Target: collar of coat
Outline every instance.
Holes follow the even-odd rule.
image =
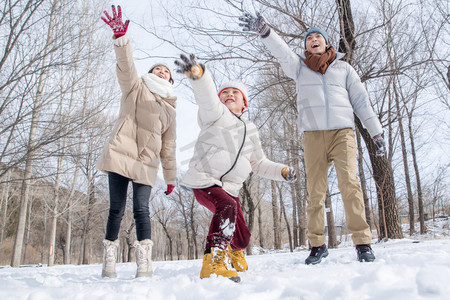
[[[336,59],[334,60],[339,60],[343,58],[345,55],[345,54],[340,52],[336,52]],[[304,53],[301,53],[297,55],[299,55],[299,56],[302,60],[306,59],[306,57]]]
[[[168,81],[159,77],[154,74],[150,73],[148,73],[144,75],[143,74],[142,79],[144,83],[151,92],[159,96],[159,97],[167,102],[174,107],[175,107],[175,105],[176,97],[172,96],[173,88],[172,84]]]

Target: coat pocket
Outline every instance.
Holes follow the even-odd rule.
[[[154,133],[149,133],[146,137],[142,144],[139,141],[138,146],[138,154],[140,159],[146,163],[149,163],[153,165],[153,163],[151,163],[155,158],[160,156],[161,148],[162,144],[160,136]]]
[[[120,140],[119,136],[122,132],[125,126],[126,120],[127,119],[124,119],[117,123],[117,124],[110,137],[110,143],[116,145],[120,144]]]

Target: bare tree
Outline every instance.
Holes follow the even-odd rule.
[[[159,196],[154,192],[151,198],[151,206],[154,213],[155,218],[162,227],[165,234],[169,243],[168,246],[168,256],[169,260],[173,260],[173,235],[170,227],[170,223],[174,218],[175,214],[175,210],[169,202],[165,201]]]
[[[32,172],[36,139],[39,114],[42,107],[42,95],[47,75],[44,68],[39,77],[39,81],[34,101],[33,102],[34,106],[33,110],[30,130],[28,144],[28,153],[26,161],[25,174],[25,178],[23,182],[21,197],[22,201],[19,215],[19,219],[13,253],[11,261],[11,267],[19,267],[20,263],[26,220],[27,207],[29,199],[29,182]],[[52,42],[54,25],[54,20],[57,8],[57,1],[54,1],[51,8],[51,18],[48,26],[47,39],[44,52],[43,66],[45,66],[50,58],[50,46]]]

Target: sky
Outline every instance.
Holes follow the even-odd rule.
[[[0,267],[0,299],[28,300],[95,299],[121,300],[125,299],[168,300],[182,299],[271,300],[282,299],[289,300],[300,299],[305,300],[328,299],[362,300],[367,299],[386,300],[390,299],[429,300],[449,299],[450,289],[450,220],[446,218],[435,222],[427,221],[429,233],[425,235],[384,242],[373,241],[372,247],[377,259],[371,263],[356,261],[356,251],[347,237],[338,248],[329,250],[329,256],[317,265],[305,265],[304,261],[309,253],[306,249],[299,249],[291,253],[287,251],[271,251],[247,257],[249,268],[246,272],[240,272],[241,282],[235,283],[225,278],[215,278],[199,279],[202,260],[161,261],[153,262],[154,278],[134,278],[136,267],[135,262],[117,264],[117,279],[101,278],[101,264],[88,265],[32,266],[18,268]],[[406,225],[404,232],[408,230]]]

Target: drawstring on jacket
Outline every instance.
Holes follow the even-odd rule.
[[[242,120],[241,117],[243,114],[243,113],[239,116],[238,116],[234,114],[244,125],[244,135],[243,140],[238,152],[235,160],[230,169],[226,172],[220,177],[220,181],[222,182],[222,186],[223,186],[223,181],[222,181],[223,177],[227,175],[235,166],[245,143],[246,137],[246,125],[245,121]]]

